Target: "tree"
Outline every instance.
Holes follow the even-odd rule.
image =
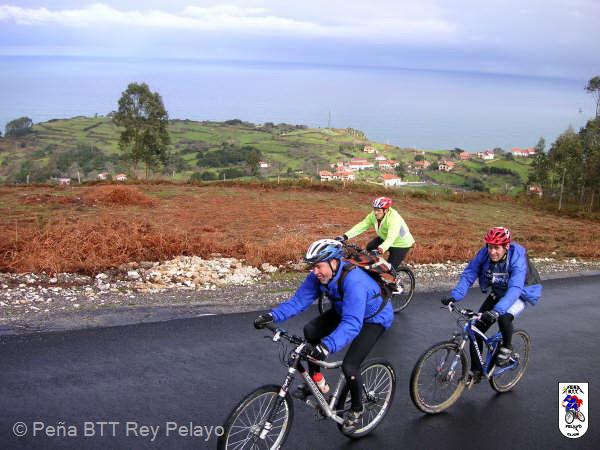
[[[261,156],[261,151],[255,148],[251,148],[251,149],[248,153],[246,160],[246,164],[249,166],[250,172],[252,176],[256,176],[258,172]]]
[[[5,128],[5,137],[20,137],[32,132],[33,122],[29,117],[21,117],[8,122]]]
[[[150,170],[155,168],[160,164],[166,164],[168,160],[168,147],[170,140],[168,129],[168,114],[164,106],[161,96],[155,92],[151,92],[147,84],[130,83],[121,96],[118,110],[114,116],[115,125],[124,127],[119,140],[119,146],[127,159],[131,161],[135,171],[139,162],[144,162],[146,171],[146,179]]]
[[[406,175],[406,170],[407,172],[406,166],[404,162],[400,161],[395,168],[395,171],[398,176],[402,177]]]
[[[534,147],[536,151],[536,154],[544,153],[545,149],[545,139],[542,137],[540,137],[535,147]]]
[[[600,116],[600,76],[595,76],[589,80],[585,88],[586,91],[592,94],[596,102],[596,117]]]

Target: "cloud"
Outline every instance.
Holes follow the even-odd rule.
[[[372,39],[384,38],[388,41],[412,41],[425,38],[432,40],[452,38],[457,27],[442,17],[433,15],[430,8],[405,7],[400,15],[389,15],[385,9],[376,14],[350,6],[345,9],[338,7],[329,14],[318,16],[300,10],[299,17],[291,17],[289,11],[275,12],[265,7],[246,7],[230,4],[207,6],[186,6],[178,12],[170,12],[156,9],[134,10],[123,10],[101,3],[97,3],[77,9],[68,9],[26,8],[9,5],[0,5],[0,22],[10,23],[23,26],[56,26],[80,28],[108,26],[179,30],[191,30],[209,32],[227,32],[277,35],[282,34],[309,37],[359,38]],[[357,15],[347,14],[356,10]]]

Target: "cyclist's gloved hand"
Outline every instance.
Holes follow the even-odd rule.
[[[348,237],[344,234],[345,235],[338,236],[334,238],[336,240],[340,242],[344,242],[348,240]]]
[[[449,305],[451,303],[455,303],[456,301],[454,297],[450,296],[445,296],[441,298],[441,303],[445,306]]]
[[[256,317],[254,321],[254,327],[257,329],[261,329],[265,327],[268,324],[273,322],[273,317],[271,313],[266,313],[268,314],[262,314]]]
[[[329,354],[329,350],[325,344],[321,343],[314,346],[311,344],[306,344],[306,353],[315,359],[321,360],[325,360]]]
[[[494,310],[490,310],[483,312],[483,313],[480,320],[490,326],[495,323],[499,316],[498,312]]]

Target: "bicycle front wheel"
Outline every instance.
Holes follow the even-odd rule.
[[[579,421],[583,422],[585,421],[585,417],[583,413],[581,411],[577,411],[576,416],[577,417]]]
[[[338,424],[338,427],[343,434],[352,438],[359,438],[364,436],[373,431],[381,422],[388,412],[394,397],[396,386],[396,375],[393,366],[385,359],[377,358],[364,363],[361,367],[361,372],[362,384],[361,389],[363,398],[362,399],[364,410],[361,422],[357,428],[351,432],[345,431],[342,425]],[[337,412],[346,411],[351,407],[351,397],[347,383],[342,390],[336,406]]]
[[[244,398],[233,410],[228,417],[223,427],[225,432],[219,438],[217,444],[218,450],[233,449],[237,450],[248,449],[278,449],[283,445],[290,431],[293,418],[293,404],[289,394],[284,398],[277,411],[272,416],[271,428],[261,440],[260,436],[265,423],[274,408],[281,388],[275,385],[266,385],[257,389]]]
[[[530,336],[523,330],[517,330],[513,332],[512,340],[513,348],[513,354],[510,359],[509,368],[504,370],[496,366],[495,371],[501,372],[497,375],[493,375],[489,380],[491,387],[495,390],[500,393],[509,391],[514,388],[523,376],[527,368],[530,350]]]
[[[460,396],[464,390],[467,373],[467,361],[465,353],[461,351],[453,340],[436,344],[423,353],[417,362],[412,372],[410,382],[410,393],[411,399],[417,408],[425,413],[432,414],[438,413],[450,407]]]
[[[396,290],[392,293],[391,300],[394,312],[396,313],[401,311],[406,308],[412,299],[415,287],[415,275],[409,267],[399,267],[396,272]]]

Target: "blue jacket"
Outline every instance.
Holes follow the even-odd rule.
[[[511,243],[505,259],[493,264],[489,257],[486,246],[480,249],[476,255],[470,262],[463,272],[457,285],[450,293],[458,302],[463,299],[476,279],[478,279],[482,291],[487,292],[490,287],[498,299],[493,309],[502,315],[520,298],[524,301],[533,305],[537,303],[542,294],[542,287],[537,274],[533,275],[529,268],[528,261],[525,248],[517,243]]]
[[[379,285],[365,272],[361,269],[357,268],[348,272],[343,281],[343,299],[340,299],[337,284],[342,272],[342,267],[348,263],[343,260],[336,273],[326,286],[321,284],[312,272],[305,279],[292,298],[272,310],[273,317],[275,322],[282,322],[294,316],[307,309],[318,297],[322,291],[330,298],[339,300],[333,302],[336,312],[341,316],[341,320],[337,328],[329,335],[321,340],[331,352],[336,352],[350,343],[361,331],[363,322],[369,323],[380,324],[386,329],[390,327],[394,318],[392,305],[388,302],[384,309],[372,318],[365,320],[376,312],[384,300],[381,296]]]

